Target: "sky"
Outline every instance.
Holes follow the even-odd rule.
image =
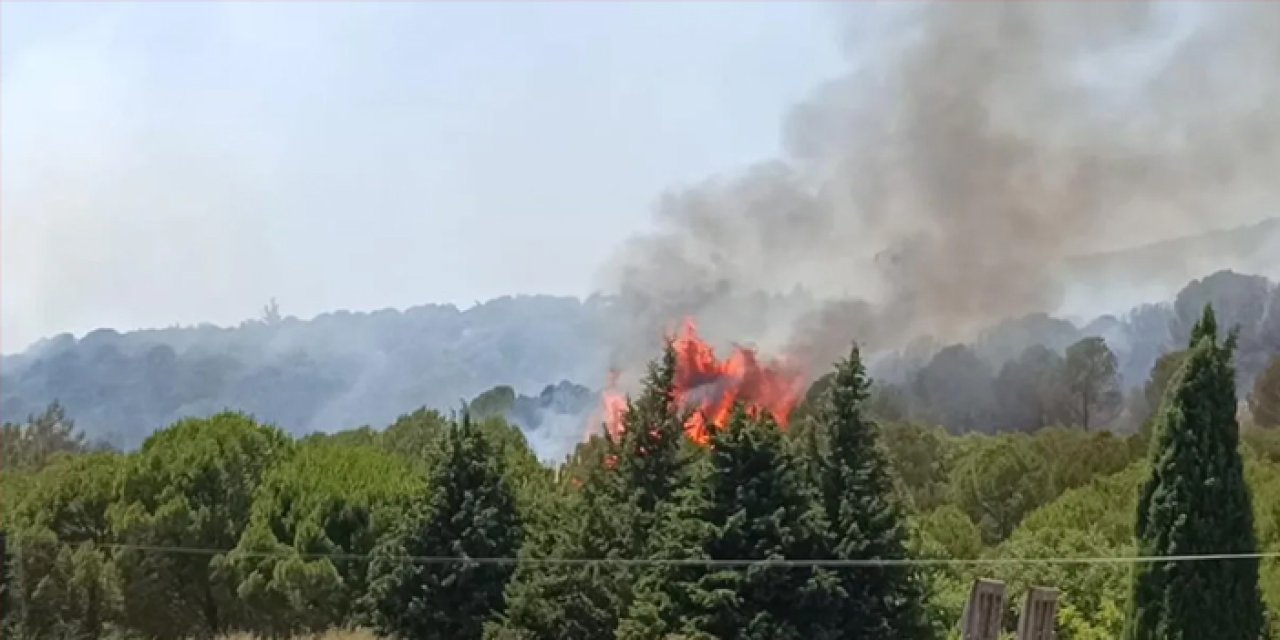
[[[779,155],[781,120],[792,105],[843,68],[840,25],[830,5],[755,3],[388,3],[61,3],[4,3],[0,16],[0,351],[9,354],[56,333],[196,324],[232,324],[256,316],[273,296],[284,314],[305,317],[336,309],[368,310],[446,301],[464,306],[496,296],[523,293],[587,295],[597,286],[600,266],[625,238],[646,228],[662,191]]]

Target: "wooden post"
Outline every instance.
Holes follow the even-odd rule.
[[[1019,622],[1017,634],[1017,640],[1056,640],[1056,618],[1057,604],[1059,592],[1055,589],[1043,587],[1031,587],[1027,591]]]
[[[962,640],[998,640],[1000,634],[1005,602],[1005,586],[1003,582],[984,579],[979,579],[974,582],[966,605],[962,622]]]

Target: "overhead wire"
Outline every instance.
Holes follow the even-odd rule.
[[[1140,556],[1087,556],[951,558],[788,559],[784,558],[762,559],[741,558],[727,559],[699,558],[590,558],[522,556],[484,557],[378,554],[379,560],[423,564],[585,566],[607,565],[618,566],[665,566],[741,568],[767,566],[794,568],[863,568],[911,566],[925,567],[938,566],[1058,565],[1143,564],[1280,559],[1280,551],[1262,551],[1246,553],[1222,553]],[[59,541],[59,545],[70,546],[89,544],[102,549],[185,555],[233,555],[244,558],[286,558],[346,560],[368,560],[376,556],[369,553],[265,551],[87,541],[80,543]]]

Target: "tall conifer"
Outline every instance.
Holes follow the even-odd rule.
[[[830,557],[843,560],[899,560],[906,557],[907,529],[901,508],[895,500],[889,464],[878,445],[878,427],[863,411],[870,383],[856,346],[847,358],[838,363],[834,374],[815,411],[815,431],[820,443],[815,475],[828,527]],[[927,624],[922,607],[923,591],[919,577],[909,568],[901,565],[846,568],[839,571],[845,599],[841,606],[843,637],[912,639],[927,635]]]
[[[1140,556],[1176,556],[1211,554],[1248,554],[1256,551],[1251,503],[1238,448],[1237,404],[1233,363],[1234,335],[1219,343],[1213,310],[1208,306],[1193,331],[1184,361],[1173,377],[1157,415],[1150,453],[1150,472],[1140,495],[1136,524],[1137,547]],[[1258,561],[1254,558],[1142,563],[1135,568],[1126,637],[1130,640],[1257,640],[1263,635],[1264,615],[1258,587]]]
[[[683,419],[675,400],[676,353],[669,344],[661,360],[651,363],[640,394],[634,401],[629,401],[622,420],[622,432],[616,441],[609,441],[574,496],[565,532],[545,552],[561,558],[591,560],[588,564],[549,566],[535,563],[522,566],[508,591],[508,610],[502,622],[491,626],[486,636],[495,639],[595,640],[614,636],[620,619],[631,606],[636,582],[643,573],[637,567],[615,561],[648,557],[654,550],[653,530],[661,512],[684,478],[688,443],[684,437]]]
[[[450,426],[443,458],[432,475],[427,494],[402,529],[377,548],[371,561],[368,606],[374,624],[387,633],[406,640],[460,640],[480,638],[485,622],[502,611],[504,589],[513,570],[509,564],[475,563],[470,558],[510,558],[519,552],[523,531],[513,495],[504,476],[501,457],[495,453],[483,431],[464,415],[461,423]],[[419,556],[458,558],[458,562],[426,563],[410,559]]]
[[[839,588],[831,572],[811,566],[789,566],[788,561],[817,559],[822,551],[821,537],[825,526],[793,456],[788,451],[779,428],[769,417],[753,418],[739,407],[725,427],[712,435],[709,454],[699,464],[694,483],[681,493],[681,502],[665,511],[662,559],[729,560],[736,565],[679,565],[660,568],[658,577],[643,584],[642,593],[622,627],[622,639],[681,637],[756,640],[820,640],[839,637]]]

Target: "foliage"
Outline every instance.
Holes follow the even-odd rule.
[[[974,452],[962,458],[955,468],[952,489],[952,498],[955,505],[966,513],[982,529],[984,542],[993,543],[1006,539],[1024,516],[1053,497],[1047,469],[1047,460],[1040,453],[1021,445],[1022,441],[1013,436],[1005,435],[974,443]]]
[[[916,375],[912,389],[918,405],[916,417],[947,426],[952,431],[966,432],[991,429],[995,401],[990,367],[965,345],[953,345],[940,350]]]
[[[513,409],[516,399],[516,393],[512,387],[505,385],[500,385],[481,393],[468,403],[467,409],[473,418],[481,420],[492,417],[505,417]]]
[[[863,403],[867,400],[870,384],[858,349],[836,365],[836,374],[818,407],[815,418],[821,449],[812,464],[816,468],[817,494],[827,526],[825,550],[830,558],[844,560],[901,559],[906,557],[907,529],[903,514],[894,494],[890,467],[878,443],[878,426],[863,414]],[[890,637],[906,639],[922,637],[927,626],[921,609],[922,597],[918,576],[906,566],[867,567],[841,573],[838,579],[843,590],[837,608],[843,617],[837,626],[850,637]]]
[[[1280,334],[1268,333],[1276,328],[1276,313],[1268,313],[1268,307],[1275,310],[1274,302],[1280,299],[1280,294],[1265,277],[1224,270],[1191,282],[1178,293],[1173,304],[1175,315],[1171,322],[1174,342],[1187,344],[1205,306],[1212,305],[1224,330],[1236,332],[1237,338],[1238,391],[1245,392],[1280,346],[1275,340]]]
[[[641,558],[654,551],[650,535],[659,519],[659,514],[683,480],[690,445],[684,436],[684,416],[678,411],[674,397],[675,351],[669,344],[660,360],[651,363],[641,392],[635,400],[628,399],[619,440],[599,439],[579,449],[581,460],[568,463],[569,478],[580,483],[573,503],[578,507],[566,528],[572,535],[551,537],[533,553],[552,553],[561,558]],[[500,624],[491,625],[486,635],[497,638],[579,638],[586,640],[613,635],[622,616],[631,605],[635,575],[627,566],[521,567],[508,592],[508,612]]]
[[[1102,337],[1087,337],[1067,348],[1064,369],[1066,384],[1072,398],[1070,407],[1077,424],[1081,425],[1086,431],[1092,426],[1104,425],[1116,416],[1121,405],[1122,397],[1119,385],[1117,359]]]
[[[1174,375],[1183,363],[1186,353],[1185,349],[1162,354],[1156,361],[1143,388],[1143,394],[1144,404],[1140,430],[1144,437],[1149,437],[1151,430],[1151,421],[1162,402],[1165,394]]]
[[[1016,360],[1007,361],[995,379],[995,394],[1000,409],[998,414],[1003,430],[1032,430],[1067,423],[1068,407],[1066,396],[1068,380],[1068,371],[1061,355],[1045,346],[1037,344],[1026,348]]]
[[[524,535],[514,496],[504,472],[504,458],[491,443],[488,435],[465,415],[460,423],[449,428],[442,457],[422,495],[398,530],[376,548],[369,568],[370,584],[365,600],[375,626],[398,637],[455,639],[480,638],[484,624],[502,611],[504,588],[512,572],[511,565],[479,562],[473,559],[511,558],[517,555]],[[429,562],[412,560],[418,557],[457,558],[456,562]]]
[[[221,551],[235,547],[249,521],[254,495],[262,477],[273,464],[290,454],[293,445],[279,429],[260,425],[244,414],[224,413],[208,419],[187,419],[151,436],[135,456],[131,456],[122,472],[119,501],[110,508],[111,526],[120,541],[136,547],[121,550],[115,557],[127,592],[124,615],[127,625],[151,635],[168,638],[217,632],[234,627],[238,606]],[[186,554],[150,552],[148,547],[174,547],[194,550]]]
[[[615,521],[611,516],[612,499],[604,492],[603,476],[611,472],[607,465],[614,445],[601,437],[580,446],[566,464],[560,493],[555,494],[546,511],[548,518],[557,517],[552,525],[531,530],[529,543],[521,549],[521,557],[536,561],[518,566],[506,590],[506,612],[486,627],[485,637],[496,639],[547,639],[588,640],[611,635],[624,604],[626,577],[619,568],[607,565],[546,565],[535,562],[548,557],[578,559],[620,557],[616,544]]]
[[[116,483],[123,459],[116,454],[101,453],[60,459],[36,473],[7,524],[11,531],[16,531],[15,545],[19,551],[13,561],[12,575],[17,609],[10,617],[15,635],[41,637],[97,637],[109,623],[119,619],[123,596],[120,581],[109,551],[96,546],[112,539],[106,511],[116,500]]]
[[[1193,328],[1186,360],[1171,382],[1155,424],[1148,476],[1143,484],[1135,526],[1139,554],[1145,556],[1246,553],[1256,552],[1252,505],[1238,448],[1235,377],[1232,362],[1234,335],[1220,344],[1213,309],[1206,306],[1201,321]],[[1174,638],[1216,638],[1254,640],[1261,636],[1264,618],[1258,587],[1259,563],[1255,558],[1228,561],[1191,563],[1163,562],[1136,566],[1126,636],[1135,640]]]
[[[769,417],[751,418],[739,406],[726,426],[713,434],[709,455],[702,459],[678,507],[664,510],[663,555],[714,560],[741,559],[762,561],[742,567],[661,568],[641,584],[641,591],[618,635],[622,638],[651,638],[676,637],[763,639],[839,638],[843,611],[840,585],[833,575],[822,568],[771,566],[770,561],[821,557],[824,550],[823,532],[826,527],[819,508],[805,488],[804,474],[784,445],[782,435]]]
[[[1280,428],[1280,356],[1276,356],[1257,379],[1248,400],[1254,422],[1257,426],[1267,428]]]
[[[360,556],[370,553],[383,534],[396,528],[411,496],[420,491],[426,479],[405,460],[367,445],[339,446],[322,441],[300,446],[296,454],[268,471],[256,492],[250,522],[228,559],[236,574],[238,597],[245,603],[250,627],[278,633],[322,630],[351,620],[351,604],[365,593],[368,561]]]
[[[891,424],[882,429],[880,443],[885,449],[889,464],[909,505],[917,512],[926,512],[943,504],[948,498],[951,457],[954,445],[950,437],[939,428],[933,428],[912,424]]]
[[[714,637],[882,637],[881,616],[897,607],[925,619],[927,629],[905,624],[892,638],[954,635],[970,582],[980,576],[1010,584],[1009,628],[1027,585],[1049,585],[1062,590],[1058,637],[1068,640],[1120,638],[1131,605],[1129,566],[1109,563],[1047,564],[1007,562],[1014,558],[1127,556],[1140,552],[1133,539],[1139,488],[1151,471],[1140,460],[1149,446],[1169,445],[1171,425],[1196,426],[1195,459],[1206,472],[1231,466],[1200,450],[1233,451],[1203,426],[1226,419],[1225,344],[1186,350],[1187,368],[1199,361],[1201,378],[1180,370],[1172,355],[1155,364],[1166,343],[1147,343],[1151,388],[1172,403],[1156,416],[1151,439],[1071,428],[1071,417],[1045,417],[1064,390],[1065,359],[1053,351],[1078,339],[1060,326],[1033,319],[984,337],[978,362],[994,353],[1022,354],[993,378],[982,370],[989,423],[962,406],[966,384],[952,386],[968,356],[956,349],[929,370],[938,378],[871,384],[853,360],[815,382],[784,435],[764,417],[741,412],[707,449],[682,437],[684,418],[673,401],[671,359],[655,361],[642,391],[628,404],[623,438],[594,437],[557,466],[538,461],[528,440],[539,436],[500,415],[459,425],[448,415],[423,408],[387,426],[311,435],[296,441],[239,413],[178,422],[130,453],[93,452],[77,438],[65,413],[44,421],[45,442],[76,444],[32,447],[0,472],[0,513],[10,548],[8,603],[1,632],[16,639],[181,638],[240,632],[263,638],[359,626],[370,612],[386,627],[398,619],[420,627],[397,631],[406,637],[485,637],[489,640]],[[1254,428],[1238,435],[1258,548],[1280,549],[1280,430]],[[887,567],[783,568],[769,558],[890,557],[994,560],[996,564],[930,564],[909,582]],[[1258,592],[1271,611],[1280,613],[1280,561],[1263,560],[1258,569]],[[581,392],[567,387],[533,399],[516,393],[511,415],[525,405],[538,413]],[[618,559],[692,560],[749,558],[748,566],[634,565]],[[1192,523],[1233,524],[1220,507],[1249,512],[1226,497],[1205,505]],[[462,556],[517,555],[526,563],[495,566],[467,562]],[[458,562],[414,566],[403,555],[459,556]],[[1054,339],[1048,349],[1027,348],[1021,334]],[[24,423],[4,431],[8,440],[39,431]],[[1143,318],[1145,323],[1165,324],[1168,309]],[[966,433],[942,419],[975,420]],[[1228,607],[1217,595],[1204,604]],[[1102,322],[1098,335],[1117,335]],[[544,563],[560,557],[580,564]]]
[[[1032,512],[997,550],[1000,557],[1061,558],[1097,558],[1133,556],[1132,515],[1136,506],[1137,488],[1145,471],[1143,465],[1135,464],[1121,472],[1103,476],[1065,493],[1056,500]],[[1116,564],[1082,563],[1078,564],[1013,564],[1001,566],[995,575],[1009,585],[1013,605],[1029,586],[1050,585],[1061,591],[1062,640],[1076,640],[1093,637],[1116,638],[1122,633],[1130,567]]]
[[[61,404],[54,402],[38,415],[29,416],[23,424],[0,424],[0,455],[3,461],[0,468],[7,472],[34,470],[40,469],[59,454],[83,452],[86,448],[84,435],[75,430],[74,422],[68,418]]]

